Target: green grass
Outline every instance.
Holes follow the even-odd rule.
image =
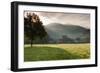
[[[90,58],[90,45],[88,44],[40,44],[36,45],[33,45],[32,49],[29,45],[25,45],[24,52],[24,61],[40,61],[55,60],[63,60],[78,59],[85,59]]]

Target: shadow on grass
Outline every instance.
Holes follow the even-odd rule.
[[[30,47],[25,47],[24,50],[24,61],[42,61],[55,60],[64,60],[68,59],[66,60],[73,59],[81,59],[81,57],[77,55],[73,54],[72,54],[69,52],[65,50],[60,48],[50,47],[43,47],[33,46],[32,48]]]

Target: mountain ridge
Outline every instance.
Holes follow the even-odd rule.
[[[68,38],[68,39],[71,39],[73,40],[76,41],[76,39],[81,39],[80,42],[83,42],[85,40],[89,42],[90,39],[89,37],[90,37],[90,29],[88,29],[80,26],[77,26],[77,25],[71,25],[69,24],[69,25],[67,24],[68,25],[60,24],[60,23],[53,23],[46,25],[44,27],[50,38],[52,38],[54,41],[59,41],[59,39],[65,38],[64,37]],[[79,40],[77,40],[77,43]],[[88,38],[88,39],[87,38]],[[86,39],[87,39],[87,40]]]

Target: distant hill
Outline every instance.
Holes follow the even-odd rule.
[[[52,39],[52,43],[53,41],[58,42],[67,42],[65,43],[72,42],[83,42],[87,43],[90,42],[90,29],[89,29],[79,26],[68,24],[53,23],[52,23],[51,24],[45,25],[44,24],[45,29],[48,34],[49,38]]]

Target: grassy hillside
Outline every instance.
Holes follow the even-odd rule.
[[[47,60],[45,61],[50,60],[62,60],[77,59],[85,59],[90,58],[90,45],[88,44],[39,44],[37,45],[33,45],[32,49],[30,46],[31,45],[25,45],[24,52],[24,61],[42,61]]]

